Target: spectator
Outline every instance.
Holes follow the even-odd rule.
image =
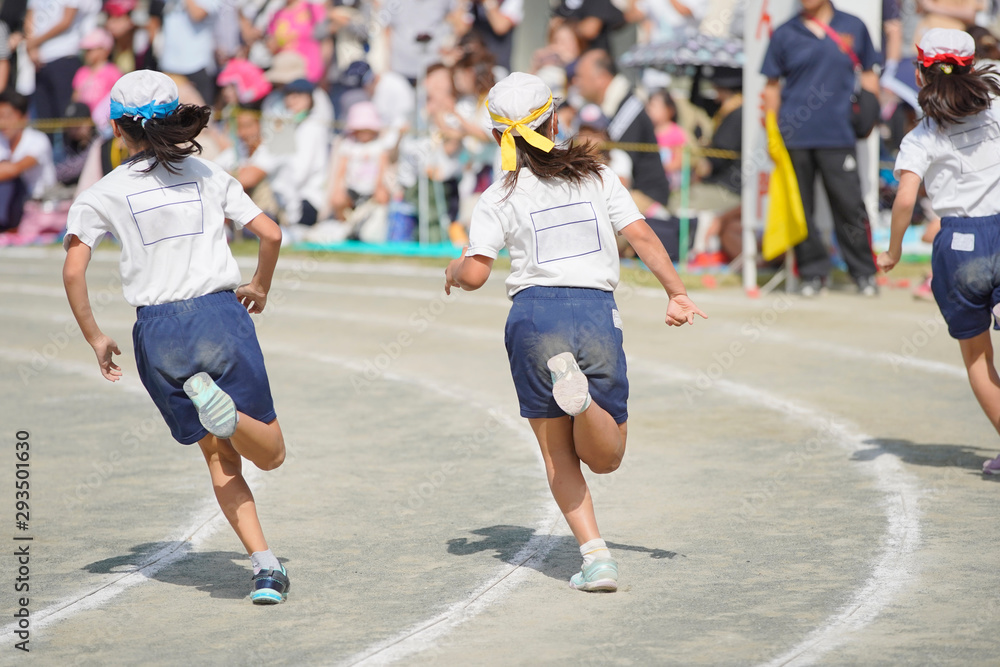
[[[28,54],[36,66],[35,91],[32,101],[38,118],[58,118],[71,101],[73,79],[81,64],[78,55],[81,37],[79,30],[84,18],[80,10],[80,0],[30,0],[25,21],[25,35]]]
[[[93,112],[97,110],[98,104],[108,96],[112,88],[122,74],[116,65],[110,63],[109,59],[113,45],[113,38],[109,32],[100,28],[96,28],[84,37],[80,45],[84,53],[84,65],[78,69],[73,79],[73,102],[83,102]]]
[[[607,133],[609,121],[598,105],[590,103],[583,106],[577,115],[579,127],[576,140],[581,143],[585,143],[594,147],[599,153],[603,161],[615,174],[627,189],[631,189],[632,177],[632,160],[626,152],[620,149],[609,147],[610,138]]]
[[[414,124],[416,109],[416,101],[415,92],[405,77],[391,69],[376,73],[365,85],[365,89],[376,107],[386,130],[385,142],[387,146],[395,146],[399,141],[402,133]]]
[[[686,30],[690,29],[697,30],[708,12],[710,3],[704,0],[639,0],[638,8],[645,20],[642,32],[645,42],[650,43],[669,41],[681,37]]]
[[[382,123],[374,104],[370,102],[358,102],[352,106],[345,124],[345,137],[336,148],[332,162],[332,185],[330,193],[330,207],[336,218],[346,220],[348,209],[355,209],[369,200],[385,206],[389,201],[389,193],[385,180],[390,154],[380,139]]]
[[[511,58],[515,29],[523,19],[523,0],[464,0],[462,9],[466,15],[460,35],[468,30],[478,34],[485,43],[487,49],[494,57],[497,64],[509,72],[511,67]]]
[[[608,128],[609,137],[614,142],[646,144],[657,144],[655,129],[641,101],[635,96],[627,79],[616,72],[612,60],[606,51],[593,50],[584,54],[577,65],[574,83],[583,98],[600,106],[604,114],[611,119]],[[667,209],[670,193],[670,187],[658,153],[643,151],[627,151],[633,163],[632,180],[633,193],[650,226],[654,229],[672,257],[677,257],[679,249],[679,221],[672,217]]]
[[[283,86],[281,92],[289,117],[280,121],[274,139],[266,145],[267,150],[257,149],[250,164],[255,167],[254,178],[239,178],[246,189],[256,186],[266,175],[269,179],[286,224],[315,225],[327,199],[325,188],[327,182],[329,151],[329,130],[328,121],[317,116],[314,104],[315,85],[306,79],[298,79]],[[285,127],[291,129],[290,133],[283,132]],[[329,103],[329,99],[323,94],[323,98]]]
[[[98,138],[91,120],[91,110],[84,102],[72,102],[64,113],[63,118],[78,122],[66,128],[64,135],[63,156],[55,165],[57,180],[64,185],[75,186],[79,179],[92,146]]]
[[[814,186],[817,173],[821,174],[833,212],[834,226],[841,254],[861,294],[867,296],[877,296],[876,271],[871,248],[869,222],[862,195],[856,152],[856,137],[851,121],[852,94],[855,89],[856,77],[853,59],[857,58],[863,71],[861,85],[868,90],[878,93],[878,78],[872,71],[877,55],[864,23],[856,17],[836,10],[829,0],[802,0],[803,12],[776,29],[769,44],[761,71],[768,79],[764,94],[765,112],[778,112],[778,124],[795,170],[807,221],[808,238],[794,248],[804,296],[816,296],[824,286],[832,267],[830,256],[814,217]]]
[[[300,54],[292,50],[287,50],[277,54],[273,59],[271,68],[266,72],[266,79],[275,86],[274,91],[265,98],[262,104],[262,112],[266,118],[279,118],[288,116],[288,111],[285,106],[285,96],[282,88],[293,81],[306,78],[306,63]],[[313,99],[310,116],[315,122],[323,123],[329,126],[334,120],[333,106],[330,97],[321,89],[314,87],[312,95]]]
[[[677,107],[668,91],[662,89],[652,92],[646,105],[646,110],[654,126],[657,142],[660,149],[660,158],[664,169],[668,175],[673,189],[678,189],[680,184],[680,176],[683,163],[683,151],[688,142],[688,135],[677,123]]]
[[[41,199],[45,191],[57,183],[50,141],[43,133],[28,126],[28,103],[27,98],[9,89],[0,94],[0,230],[16,229],[20,221],[27,199]]]
[[[300,0],[286,0],[285,6],[275,13],[268,27],[267,38],[269,49],[275,54],[288,50],[301,54],[306,66],[306,79],[316,84],[322,79],[324,68],[320,44],[316,37],[318,27],[324,23],[325,11],[322,5]]]
[[[585,40],[581,38],[571,24],[564,22],[558,22],[550,26],[547,45],[533,53],[532,64],[533,68],[536,72],[547,66],[556,66],[564,69],[568,78],[572,79],[577,61],[586,48],[587,44]]]
[[[610,53],[610,34],[625,24],[625,14],[610,0],[560,0],[550,19],[550,32],[564,24],[570,26],[578,37],[585,45],[583,50],[598,49]]]
[[[389,34],[389,69],[402,75],[415,86],[419,72],[427,69],[429,65],[437,61],[441,50],[453,36],[451,25],[447,19],[455,7],[455,0],[409,0],[411,1],[394,3],[387,27]],[[427,41],[417,41],[425,37]]]
[[[213,105],[216,96],[215,75],[215,53],[214,26],[215,16],[220,0],[165,0],[163,17],[163,47],[159,59],[160,70],[169,74],[181,75],[190,81],[207,105]]]
[[[111,58],[112,62],[117,66],[120,72],[127,73],[139,68],[142,63],[140,58],[137,54],[137,28],[131,17],[131,12],[136,9],[137,4],[136,0],[106,0],[104,7],[107,17],[105,28],[111,35],[114,41]],[[143,50],[149,51],[148,40]]]

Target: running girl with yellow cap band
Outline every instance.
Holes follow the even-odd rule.
[[[668,293],[667,325],[693,324],[695,316],[708,317],[690,300],[663,246],[643,218],[625,188],[588,145],[557,147],[553,144],[558,122],[549,88],[536,76],[515,72],[492,88],[487,101],[506,176],[484,192],[472,215],[469,248],[446,268],[446,288],[478,289],[487,281],[497,254],[506,245],[511,256],[511,272],[505,284],[512,304],[505,330],[505,339],[521,415],[528,419],[540,445],[551,491],[579,544],[583,560],[582,570],[571,578],[570,586],[583,591],[615,591],[618,585],[618,568],[599,532],[590,493],[581,469],[581,461],[596,473],[612,473],[620,465],[626,446],[628,388],[621,319],[613,297],[620,270],[615,234],[624,235]]]

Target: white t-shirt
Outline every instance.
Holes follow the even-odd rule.
[[[196,4],[209,15],[197,23],[192,19],[183,0],[166,0],[162,21],[162,51],[159,64],[161,71],[185,75],[193,74],[204,69],[214,72],[215,66],[215,22],[220,0],[194,0]]]
[[[994,100],[993,107],[958,124],[942,128],[927,117],[903,139],[896,161],[894,172],[898,178],[902,170],[911,171],[922,178],[934,211],[938,216],[978,217],[1000,214],[1000,100]]]
[[[380,139],[362,143],[346,136],[341,143],[337,150],[337,157],[346,159],[346,168],[344,180],[345,187],[363,196],[372,196],[379,185],[379,174],[382,158],[387,151]]]
[[[120,272],[125,300],[135,307],[179,301],[238,287],[241,281],[240,270],[228,247],[224,225],[228,217],[240,228],[262,212],[245,193],[237,180],[209,161],[195,157],[189,157],[177,164],[178,174],[171,174],[162,165],[147,173],[141,172],[150,162],[142,159],[121,165],[79,196],[69,210],[65,247],[73,234],[93,249],[108,231],[121,242]]]
[[[80,0],[29,0],[28,7],[33,12],[34,30],[34,35],[43,35],[61,21],[66,9],[77,9],[77,13],[72,24],[66,30],[43,43],[39,47],[39,58],[44,63],[49,63],[61,58],[78,55],[80,41],[82,37],[80,27],[86,18]]]
[[[466,256],[480,255],[495,259],[502,248],[507,246],[511,260],[511,272],[506,282],[509,297],[530,286],[578,287],[614,291],[619,281],[620,267],[616,234],[633,222],[644,218],[617,176],[606,167],[601,168],[601,178],[589,178],[577,186],[563,179],[541,181],[527,168],[521,168],[515,190],[506,200],[507,187],[500,178],[483,193],[473,212],[470,225],[470,245]]]
[[[318,211],[322,210],[326,197],[330,151],[330,135],[328,126],[311,115],[295,127],[292,150],[280,153],[278,147],[269,145],[259,147],[251,157],[250,164],[262,170],[268,175],[274,195],[291,223],[298,223],[302,216],[302,202],[307,201]]]
[[[641,0],[638,7],[651,21],[653,28],[650,41],[655,43],[668,40],[677,35],[686,28],[697,28],[708,12],[710,3],[703,0],[679,0],[679,4],[686,6],[691,11],[691,16],[685,16],[678,11],[670,0]]]
[[[54,164],[51,144],[47,136],[42,132],[27,126],[22,132],[21,139],[12,153],[7,138],[0,135],[0,161],[18,162],[26,157],[34,157],[38,163],[34,166],[22,173],[20,177],[26,188],[29,197],[39,199],[47,189],[55,185],[57,178]]]

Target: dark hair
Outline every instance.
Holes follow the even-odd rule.
[[[608,52],[602,49],[595,48],[584,52],[587,54],[593,53],[593,63],[595,67],[613,76],[617,75],[618,71],[614,61]]]
[[[484,54],[474,53],[467,53],[455,64],[454,69],[472,69],[475,79],[476,95],[481,98],[485,97],[496,82],[493,70],[495,63],[495,58],[488,52]]]
[[[28,109],[29,105],[27,97],[16,92],[11,86],[0,92],[0,104],[7,104],[13,107],[20,115],[24,116],[28,114]]]
[[[142,153],[151,155],[153,163],[142,172],[147,173],[160,164],[172,174],[179,173],[174,165],[187,157],[201,152],[202,147],[195,139],[207,125],[211,114],[211,109],[207,106],[183,104],[179,106],[174,112],[164,118],[156,118],[143,121],[124,116],[115,120],[119,128],[134,143],[145,146]]]
[[[996,80],[997,74],[991,67],[975,69],[971,66],[948,65],[941,63],[934,63],[929,67],[919,66],[925,83],[918,93],[918,103],[926,116],[942,126],[959,123],[962,119],[983,112],[991,106],[993,97],[1000,95],[1000,83]],[[942,72],[942,65],[952,68],[951,73]]]
[[[669,92],[665,89],[659,89],[652,91],[649,95],[649,99],[660,98],[665,106],[669,109],[672,114],[672,121],[676,122],[678,118],[678,110],[675,102]]]
[[[555,147],[547,153],[532,146],[520,136],[514,136],[518,168],[525,166],[539,179],[562,179],[574,184],[579,184],[589,177],[598,175],[604,163],[597,149],[584,143],[573,144],[565,148]],[[506,199],[512,195],[517,184],[519,169],[505,174],[504,183],[507,188]]]

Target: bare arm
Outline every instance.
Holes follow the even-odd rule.
[[[902,57],[903,33],[902,21],[896,19],[884,22],[884,28],[886,37],[885,52],[887,61],[899,61]]]
[[[40,35],[33,35],[34,24],[33,19],[33,15],[30,11],[26,17],[25,28],[28,38],[26,46],[29,50],[36,49],[45,42],[69,29],[72,25],[78,10],[75,8],[65,8],[61,19],[46,32]],[[29,30],[28,16],[32,19]]]
[[[878,75],[873,70],[863,71],[861,77],[861,84],[862,88],[878,96],[880,92],[880,87]]]
[[[464,256],[468,248],[464,249],[460,258],[451,261],[446,269],[446,279],[445,292],[450,295],[452,287],[459,287],[464,290],[471,291],[478,289],[484,285],[490,275],[494,261],[493,259],[480,255],[476,255],[469,257]]]
[[[241,286],[236,290],[236,294],[240,301],[250,313],[261,313],[265,307],[280,249],[282,234],[280,227],[269,217],[265,214],[261,213],[244,226],[260,239],[257,268],[253,277],[250,282]]]
[[[486,11],[487,19],[494,33],[499,36],[503,36],[512,30],[516,24],[506,15],[500,11],[500,4],[499,0],[483,0],[482,4]]]
[[[671,260],[659,239],[646,222],[640,219],[626,226],[621,233],[629,242],[640,258],[661,284],[670,298],[665,320],[669,326],[680,326],[686,323],[693,324],[695,314],[707,319],[707,315],[700,310],[687,295],[686,289],[675,269]]]
[[[203,8],[194,0],[185,0],[185,8],[192,21],[196,23],[199,23],[205,20],[208,16],[208,12]]]
[[[976,7],[955,7],[942,4],[933,0],[920,0],[919,4],[925,12],[946,16],[958,19],[967,24],[972,24],[975,22],[976,12],[980,6],[979,2],[976,3]]]
[[[911,222],[922,179],[914,172],[903,170],[900,177],[898,190],[894,202],[892,210],[890,243],[887,251],[880,254],[877,261],[878,267],[885,271],[889,271],[899,262],[902,252],[902,239]]]
[[[112,354],[121,354],[116,342],[102,332],[95,319],[89,299],[85,274],[91,258],[91,249],[76,236],[71,236],[63,271],[63,282],[71,309],[83,335],[95,352],[102,375],[109,381],[117,381],[122,375],[121,368],[113,362]]]
[[[4,161],[0,162],[0,182],[11,180],[19,176],[24,172],[32,168],[38,164],[37,158],[31,156],[27,156],[16,162]]]
[[[9,60],[0,61],[0,93],[6,88],[9,80],[10,70],[10,64]]]
[[[768,79],[763,92],[763,101],[765,113],[769,112],[773,112],[777,115],[781,105],[781,85],[779,79]]]

